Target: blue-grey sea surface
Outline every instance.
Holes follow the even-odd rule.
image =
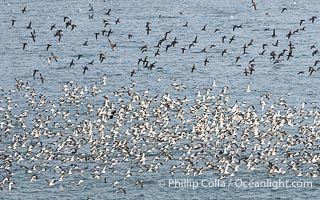
[[[44,1],[36,0],[24,1],[2,0],[0,11],[0,85],[3,89],[0,93],[0,98],[4,100],[11,89],[16,89],[15,85],[19,79],[36,90],[37,94],[56,101],[63,93],[62,86],[70,81],[81,86],[100,85],[103,94],[96,98],[91,97],[89,103],[100,105],[103,100],[102,96],[107,95],[112,100],[115,91],[135,83],[135,90],[141,94],[147,89],[151,96],[168,93],[175,97],[195,99],[199,90],[203,95],[215,80],[216,85],[210,93],[219,94],[223,87],[228,86],[230,102],[247,102],[258,107],[261,96],[272,93],[272,100],[285,99],[288,105],[300,108],[302,102],[307,102],[306,109],[319,105],[320,72],[316,70],[310,77],[308,70],[319,58],[319,54],[312,55],[313,51],[312,46],[319,47],[320,22],[316,19],[313,24],[309,19],[319,14],[320,4],[318,0],[256,0],[257,11],[252,6],[251,0],[144,0],[140,0]],[[91,161],[75,163],[88,171],[65,176],[64,180],[53,186],[48,186],[47,181],[57,177],[52,166],[49,171],[38,173],[39,179],[30,183],[30,175],[21,167],[16,167],[13,176],[14,185],[9,192],[7,182],[0,194],[0,199],[197,199],[317,199],[319,195],[319,178],[296,177],[294,172],[270,177],[265,167],[250,172],[244,165],[235,176],[220,180],[218,174],[205,171],[200,176],[185,175],[181,169],[175,176],[171,176],[173,161],[159,165],[158,169],[152,172],[137,173],[138,164],[124,162],[113,168],[107,168],[107,173],[99,178],[93,178],[94,169],[101,171],[105,165],[100,161]],[[272,50],[278,54],[287,49],[290,42],[294,45],[293,57],[287,60],[287,53],[276,62],[269,57]],[[280,181],[305,183],[310,181],[313,187],[281,187]],[[27,108],[23,94],[17,90],[12,96],[14,102]],[[150,63],[157,61],[151,71],[138,64],[138,59],[147,57]],[[248,187],[248,181],[273,181],[273,185]],[[245,76],[244,72],[253,58],[256,67],[252,75]],[[158,56],[154,56],[159,40],[163,38],[167,31],[171,31],[162,45]],[[1,154],[5,154],[5,150],[11,138],[2,137],[0,148]],[[65,15],[77,26],[72,30],[66,27],[64,20]],[[119,180],[126,191],[126,194],[111,184]],[[64,30],[60,43],[54,35],[57,29]],[[304,27],[306,31],[300,30],[289,39],[285,36],[290,32]],[[103,29],[113,31],[109,38],[100,34]],[[184,88],[176,90],[172,87],[172,83],[183,84]],[[61,161],[53,160],[48,166],[64,165]],[[144,179],[143,189],[134,183],[139,179]],[[176,39],[178,43],[166,51],[166,46]],[[252,44],[243,56],[243,46],[249,44],[252,39]],[[51,52],[57,56],[58,63],[53,58],[48,66],[48,58],[52,57]],[[118,45],[113,51],[110,47],[108,39]],[[133,175],[125,180],[126,172],[130,167]],[[95,117],[82,115],[78,120],[88,120]],[[107,78],[106,85],[101,85],[101,79],[105,74]],[[99,53],[105,54],[105,60],[100,64]],[[149,36],[145,29],[148,21],[151,29]],[[35,43],[30,34],[34,29],[36,33]],[[189,49],[190,45],[197,35],[197,43]],[[147,51],[142,53],[140,48],[147,44]],[[261,55],[263,44],[267,44],[265,53]],[[39,72],[46,78],[42,85]],[[233,26],[242,24],[242,28],[233,30]],[[35,112],[29,123],[38,117]],[[109,25],[105,26],[103,19],[108,20]],[[22,47],[24,42],[28,43],[24,51]],[[31,20],[32,29],[26,28]],[[33,77],[33,70],[38,70],[37,75]],[[46,48],[48,43],[52,45],[47,52]],[[204,64],[206,58],[210,61],[205,67]],[[231,37],[235,35],[235,40],[229,43]],[[227,49],[225,55],[221,56],[223,49]],[[73,58],[74,66],[68,67]],[[1,169],[1,174],[7,174],[6,170]],[[188,50],[181,54],[183,46]],[[236,64],[236,56],[242,56]],[[50,26],[55,25],[56,29],[50,30]],[[276,37],[271,37],[275,28]],[[193,64],[197,68],[191,73]],[[85,65],[89,69],[83,74]],[[100,33],[97,40],[94,33]],[[21,11],[26,5],[26,13]],[[222,36],[227,37],[222,44]],[[246,92],[249,84],[251,92]],[[18,135],[22,130],[14,130]],[[27,161],[24,165],[33,166]],[[85,181],[77,186],[79,180]],[[105,14],[111,8],[110,15]],[[206,25],[206,31],[200,30]],[[128,39],[128,34],[132,34],[132,38]],[[42,142],[54,142],[49,139]],[[78,54],[83,56],[78,61]],[[6,105],[1,101],[1,108]],[[10,24],[15,20],[14,27]],[[88,64],[94,59],[93,65]],[[183,26],[188,21],[188,27]],[[87,41],[88,46],[82,45]],[[121,22],[116,24],[117,18]],[[305,20],[301,26],[299,22]],[[278,39],[278,46],[274,45]],[[88,17],[93,14],[93,18]]]

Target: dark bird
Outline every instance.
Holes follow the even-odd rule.
[[[146,50],[147,50],[148,45],[145,45],[141,47],[140,50],[143,54],[143,52],[141,51]]]
[[[25,48],[27,44],[28,43],[23,43],[23,50],[25,50]]]
[[[191,73],[195,72],[193,71],[196,70],[196,67],[194,63],[191,69]]]
[[[107,30],[107,37],[108,39],[113,32],[111,28],[110,28],[108,32]]]
[[[192,43],[197,43],[198,36],[197,38],[197,35]]]
[[[292,51],[293,53],[292,49],[290,49],[288,55],[287,56],[287,60],[289,60],[292,56],[293,58]]]
[[[78,55],[77,61],[78,60],[82,57],[84,56],[82,55]]]
[[[81,45],[85,46],[88,46],[88,41],[86,41]]]
[[[248,48],[246,44],[244,44],[243,48],[242,46],[243,50],[243,54],[248,54],[246,51],[247,47]]]
[[[253,72],[254,70],[255,72],[254,65],[255,64],[251,64],[249,68],[249,73],[252,74]]]
[[[263,50],[260,54],[259,52],[259,55],[265,55],[263,54],[267,51],[265,50]]]
[[[316,56],[314,55],[319,54],[317,53],[319,52],[317,48],[316,50],[312,52],[312,56]]]
[[[54,30],[52,29],[56,28],[56,24],[54,24],[50,26],[50,30]]]
[[[206,31],[206,28],[207,24],[205,25],[204,26],[201,30],[202,31]]]
[[[86,64],[83,69],[83,75],[85,75],[86,71],[89,69]]]
[[[278,39],[275,44],[271,44],[274,46],[278,46]]]
[[[320,61],[320,60],[316,60],[314,64],[315,67]]]
[[[313,67],[309,67],[309,71],[307,72],[311,73],[308,75],[311,76],[314,71],[316,71]]]
[[[14,26],[14,25],[16,21],[17,20],[12,19],[11,21],[11,25]]]
[[[282,8],[281,14],[282,13],[288,9],[286,8]]]
[[[165,49],[166,53],[171,46],[171,44],[167,44],[169,45],[166,45],[166,51]]]
[[[40,70],[35,70],[37,69],[33,70],[33,79],[35,79],[35,77],[36,73]]]
[[[148,60],[147,61],[148,57],[147,55],[143,60],[143,65],[146,66],[147,65],[149,61]]]
[[[227,54],[227,49],[225,49],[222,51],[222,55],[223,57],[226,52]]]
[[[235,40],[235,36],[234,34],[230,40],[229,39],[229,44],[231,44],[231,42]]]
[[[100,53],[99,56],[99,61],[102,63],[105,58],[104,54],[102,53]]]
[[[36,34],[35,36],[35,31],[34,31],[32,32],[31,33],[31,37],[33,40],[33,42],[35,42]]]
[[[92,61],[87,64],[92,65],[94,64],[94,58]]]
[[[206,58],[204,61],[204,66],[208,65],[206,64],[209,63],[209,60]]]
[[[134,74],[136,74],[135,70],[132,70],[130,73],[131,78]]]
[[[238,56],[237,55],[235,63],[237,63],[241,58],[242,57]]]
[[[291,49],[289,50],[294,49],[294,46],[290,40],[288,47],[289,45],[289,49]]]
[[[244,71],[245,76],[248,76],[248,72],[249,73],[246,67]]]
[[[55,34],[54,33],[54,37],[58,37],[58,40],[60,43],[61,39],[61,38],[63,34],[61,33],[64,31],[60,30],[57,30]]]
[[[269,46],[267,44],[263,44],[262,46],[264,50],[266,46]]]
[[[146,22],[146,28],[147,34],[148,36],[151,30],[150,26],[150,22]]]
[[[148,27],[146,28],[147,34],[148,36],[151,30],[150,27]]]
[[[74,59],[72,59],[71,64],[70,62],[69,67],[72,67],[74,64]]]
[[[184,53],[186,49],[187,48],[183,47],[181,48],[182,52],[183,53]]]
[[[255,59],[253,59],[249,61],[249,64],[251,64],[255,62]]]
[[[171,29],[170,31],[166,31],[164,34],[165,37],[163,38],[167,39],[168,34],[172,33],[171,32]]]
[[[313,24],[316,18],[317,20],[317,17],[316,16],[313,16],[308,20],[311,21]]]
[[[64,21],[65,23],[68,18],[69,20],[69,17],[68,16],[64,16]]]
[[[235,30],[237,26],[238,25],[234,25],[233,27],[233,31],[235,31]]]
[[[286,36],[289,40],[290,38],[293,34],[292,35],[291,29],[288,34]]]
[[[116,43],[112,43],[110,39],[108,39],[110,47],[111,47],[112,51],[114,51],[117,46],[117,44]]]
[[[128,34],[128,39],[130,39],[134,36],[132,34]]]
[[[71,31],[74,30],[75,27],[77,27],[77,25],[73,24],[71,24]]]
[[[52,58],[56,61],[54,62],[58,62],[57,59],[56,55],[53,54],[53,52],[51,52]]]
[[[44,82],[45,78],[42,74],[41,72],[40,74],[40,78],[42,85]]]
[[[298,75],[300,74],[304,74],[304,71],[300,71],[299,70]]]
[[[303,19],[301,20],[300,21],[300,26],[306,21]]]
[[[98,39],[98,35],[101,33],[94,33],[95,35],[96,41]]]
[[[156,61],[152,63],[151,63],[149,67],[148,68],[147,66],[148,70],[152,70],[155,66],[155,64],[158,62]]]
[[[31,24],[33,23],[30,21],[28,26],[25,28],[30,29],[32,29]]]
[[[188,22],[187,22],[182,26],[184,27],[188,27]]]
[[[111,9],[110,9],[104,14],[109,15],[110,15]]]
[[[172,42],[171,41],[171,46],[174,47],[176,43],[177,44],[178,43],[176,38],[176,36]]]
[[[221,30],[217,28],[218,29],[215,29],[214,33],[218,32],[219,31]]]
[[[275,33],[275,29],[273,29],[273,31],[272,38],[277,37]]]
[[[155,47],[158,48],[160,48],[162,43],[164,40],[161,39]]]
[[[222,39],[222,43],[224,43],[226,36],[223,36]]]
[[[23,14],[24,13],[28,10],[26,10],[27,6],[26,6],[21,10]]]
[[[70,25],[71,27],[72,21],[72,20],[67,21],[65,24],[67,29]]]
[[[234,25],[233,27],[233,31],[235,31],[235,29],[240,28],[242,28],[242,24],[238,25]]]
[[[92,4],[89,5],[90,7],[89,11],[94,11],[93,6],[90,5]]]
[[[49,49],[52,45],[51,44],[47,44],[46,50],[48,51]]]
[[[257,10],[256,6],[258,5],[252,0],[252,7],[256,10]]]
[[[160,51],[160,49],[158,48],[154,55],[155,57],[161,54],[159,53]]]

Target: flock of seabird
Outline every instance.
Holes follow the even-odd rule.
[[[89,181],[98,181],[111,187],[118,193],[126,194],[129,187],[136,187],[142,190],[147,186],[142,177],[148,173],[157,172],[166,169],[172,177],[183,175],[198,176],[202,174],[210,174],[222,179],[247,171],[260,170],[268,176],[275,176],[286,173],[298,176],[315,177],[320,176],[320,163],[319,159],[320,145],[320,110],[314,102],[302,102],[300,107],[289,105],[284,98],[274,99],[272,94],[263,94],[258,102],[239,102],[230,95],[228,86],[222,87],[214,81],[210,86],[200,89],[196,96],[179,96],[179,91],[187,89],[183,84],[172,83],[175,93],[163,92],[155,95],[150,91],[135,91],[135,81],[110,93],[105,90],[108,83],[106,73],[94,85],[90,86],[71,81],[61,86],[61,93],[57,99],[45,95],[25,80],[17,78],[15,87],[11,89],[0,88],[0,168],[1,174],[0,189],[10,191],[20,186],[16,173],[30,179],[30,184],[40,182],[51,187],[58,185],[70,185],[79,187]],[[316,23],[317,17],[312,16],[297,23],[298,28],[290,30],[286,36],[288,40],[280,41],[275,29],[266,29],[274,40],[273,44],[262,44],[262,52],[250,58],[242,73],[246,76],[254,74],[256,70],[256,60],[261,56],[269,55],[271,61],[275,64],[294,58],[295,43],[290,40],[296,35],[307,31],[307,23]],[[138,59],[137,66],[151,70],[157,66],[157,60],[161,55],[177,49],[183,54],[195,47],[201,38],[196,36],[187,44],[181,44],[177,36],[168,37],[174,34],[174,30],[167,30],[155,46],[155,51],[147,44],[138,48],[143,56]],[[123,22],[120,17],[113,20],[103,19],[101,24],[103,31],[91,34],[97,40],[104,40],[112,51],[117,51],[118,43],[110,38],[113,32],[111,27]],[[61,20],[65,27],[59,30],[56,23],[48,27],[58,43],[64,41],[65,29],[69,29],[68,34],[78,28],[71,16],[64,16]],[[234,34],[230,37],[224,34],[221,38],[221,43],[227,43],[221,53],[222,58],[227,56],[230,46],[237,37],[237,30],[245,28],[247,24],[239,24],[232,27]],[[32,27],[34,22],[28,21],[25,30],[30,32],[30,39],[22,43],[22,50],[28,50],[30,42],[37,43],[38,31]],[[54,49],[55,43],[43,44],[48,54],[47,63],[59,62],[59,53]],[[93,57],[91,62],[84,63],[80,75],[85,75],[92,65],[103,62],[108,57],[103,53],[99,53],[97,62]],[[45,70],[38,69],[30,69],[30,76],[46,85]],[[243,46],[242,51],[235,59],[236,66],[241,59],[248,59],[248,50],[254,42],[254,38]],[[27,15],[31,7],[24,6],[20,15],[11,20],[12,27],[23,20],[23,15]],[[144,34],[148,37],[152,35],[155,24],[146,21]],[[66,66],[76,68],[83,55],[79,54],[76,58],[72,58]],[[297,74],[308,72],[310,76],[320,69],[316,67],[319,61],[315,60],[314,66]],[[209,44],[199,52],[204,54],[222,44]],[[280,51],[274,48],[281,42],[288,42],[288,48]],[[94,6],[89,5],[89,20],[95,18]],[[198,31],[209,32],[211,27],[207,23]],[[314,44],[310,48],[312,57],[319,52]],[[259,4],[252,1],[253,12],[259,12]],[[203,62],[204,67],[210,64],[210,57],[206,56]],[[192,73],[196,73],[197,67],[195,62],[190,67]],[[108,16],[113,15],[113,9],[107,9],[104,14]],[[132,69],[128,75],[132,77],[137,74],[137,69]],[[91,44],[86,40],[81,44],[84,48]],[[212,34],[217,34],[222,31],[217,27]],[[128,33],[127,39],[131,40],[135,35]],[[111,174],[120,178],[114,180],[109,178]],[[187,21],[181,28],[188,28],[189,24]],[[284,13],[289,9],[283,8],[279,12]],[[250,84],[246,91],[250,92]]]
[[[317,22],[317,16],[310,16],[309,18],[300,20],[284,35],[277,33],[276,28],[267,27],[261,32],[266,32],[269,36],[271,43],[266,42],[261,44],[257,44],[254,37],[241,46],[235,46],[234,41],[242,37],[237,35],[238,29],[246,29],[246,24],[242,23],[233,25],[229,30],[224,30],[212,27],[208,24],[204,24],[202,28],[194,31],[194,39],[180,41],[174,30],[168,30],[163,32],[163,36],[158,39],[156,43],[152,44],[148,44],[144,41],[144,45],[135,47],[141,51],[141,57],[137,59],[137,63],[128,73],[131,77],[136,74],[138,68],[144,68],[150,70],[155,68],[162,69],[164,66],[157,66],[158,61],[163,54],[168,54],[173,51],[183,54],[190,52],[198,52],[205,55],[203,60],[189,65],[191,73],[195,73],[200,64],[204,67],[210,67],[210,57],[212,57],[212,52],[220,52],[222,59],[234,59],[233,63],[237,69],[242,69],[238,73],[247,76],[252,75],[256,70],[256,62],[267,56],[270,61],[270,65],[276,65],[281,63],[290,64],[290,61],[295,58],[295,36],[303,34],[308,30],[308,25]],[[56,46],[64,43],[65,34],[71,34],[78,29],[75,19],[69,16],[62,17],[60,22],[53,23],[47,28],[56,39],[54,43],[38,44],[37,38],[39,33],[32,25],[37,22],[29,21],[24,22],[23,17],[28,15],[31,8],[26,6],[21,9],[21,14],[15,16],[11,16],[11,29],[19,24],[26,23],[25,28],[28,34],[29,31],[31,36],[27,36],[22,43],[22,49],[32,51],[34,45],[39,45],[44,47],[48,53],[47,59],[47,63],[50,67],[53,59],[56,62],[62,62],[57,58],[64,55],[59,55]],[[112,51],[116,51],[118,47],[118,43],[124,44],[131,41],[135,38],[134,34],[129,32],[126,41],[119,41],[111,36],[117,33],[115,30],[118,25],[122,23],[121,17],[113,17],[113,13],[112,9],[107,9],[103,14],[100,25],[101,31],[94,31],[91,36],[92,39],[105,45],[105,50],[109,46]],[[95,56],[86,57],[86,60],[81,62],[81,58],[85,56],[81,53],[72,56],[69,63],[64,62],[60,64],[65,67],[73,67],[80,70],[83,75],[95,65],[103,65],[108,56],[104,51],[98,50]],[[296,72],[299,75],[306,73],[310,76],[320,69],[318,66],[319,61],[316,57],[319,51],[315,44],[309,48],[311,58],[314,62],[313,66],[303,66],[303,69]],[[199,46],[198,42],[203,39],[198,35],[204,36],[204,32],[214,38],[221,38],[220,42],[216,41],[214,42],[208,41],[206,46]],[[38,68],[33,70],[33,77],[39,79],[43,84],[45,80],[45,71]],[[142,33],[148,37],[152,37],[152,28],[158,26],[147,21],[145,27],[145,34],[142,27]],[[88,18],[89,22],[95,19],[95,10],[92,4],[89,4],[88,12],[89,16]],[[230,50],[238,49],[239,51],[235,58],[231,58],[227,56]],[[261,45],[261,52],[249,51],[253,45]],[[86,38],[79,49],[91,46],[88,38]],[[189,29],[189,21],[181,25],[181,29]],[[288,8],[283,8],[278,11],[283,15],[288,12]],[[257,3],[252,0],[252,7],[257,13]],[[184,16],[184,11],[179,13]],[[28,45],[33,42],[33,47]],[[160,14],[159,19],[164,17]],[[268,16],[271,13],[264,13]],[[160,36],[156,35],[155,38]],[[199,55],[199,58],[203,57]]]
[[[268,177],[286,173],[298,176],[316,177],[320,175],[319,151],[320,147],[320,109],[312,102],[306,109],[307,102],[303,102],[300,107],[289,106],[285,99],[273,99],[272,94],[266,94],[261,97],[258,108],[253,102],[238,102],[228,95],[229,87],[219,88],[214,84],[202,90],[194,97],[174,97],[167,93],[152,95],[147,90],[141,93],[135,91],[135,82],[116,91],[109,97],[104,91],[105,84],[103,76],[101,82],[89,87],[70,82],[62,86],[60,98],[56,99],[47,98],[21,80],[17,80],[16,88],[1,92],[0,123],[1,138],[0,165],[2,180],[0,184],[2,190],[11,190],[20,186],[14,175],[21,170],[31,182],[41,182],[50,186],[68,184],[79,186],[89,180],[96,180],[112,186],[116,191],[126,193],[127,182],[143,190],[144,180],[136,178],[145,174],[167,169],[172,177],[180,174],[195,176],[203,174],[211,174],[220,178],[235,176],[242,171],[262,170]],[[109,181],[109,174],[117,175],[119,179]],[[179,87],[177,83],[172,87]]]

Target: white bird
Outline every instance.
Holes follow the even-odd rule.
[[[216,80],[214,79],[211,85],[212,87],[216,87]]]
[[[246,92],[248,92],[248,93],[252,91],[250,89],[251,81],[250,83],[247,87]]]
[[[102,85],[106,85],[107,79],[107,77],[105,73],[102,77]]]
[[[14,186],[14,182],[10,181],[12,182],[9,182],[8,189],[10,192],[12,189],[13,184]]]
[[[46,180],[48,185],[51,186],[55,185],[56,181],[55,179],[51,179],[53,180],[48,181],[50,180]]]
[[[77,187],[78,186],[85,181],[81,180],[78,180],[80,181],[77,183]]]

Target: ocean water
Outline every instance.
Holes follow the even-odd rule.
[[[107,95],[111,100],[118,99],[112,95],[123,87],[129,88],[135,81],[135,90],[140,94],[147,90],[151,96],[168,93],[173,97],[186,97],[192,101],[196,98],[199,90],[202,95],[214,80],[216,85],[210,93],[219,94],[223,87],[228,86],[230,102],[247,102],[258,107],[261,95],[272,94],[271,102],[283,98],[289,106],[301,108],[301,102],[306,102],[306,108],[319,108],[319,71],[314,64],[319,58],[319,54],[312,54],[319,46],[320,23],[316,18],[313,24],[309,19],[313,16],[317,16],[320,6],[319,2],[315,0],[305,1],[301,0],[257,1],[257,10],[253,9],[251,0],[228,0],[224,1],[212,0],[192,1],[186,0],[168,1],[135,1],[131,0],[123,1],[108,0],[104,1],[14,1],[2,0],[1,4],[0,21],[0,65],[1,107],[6,107],[5,100],[10,95],[17,107],[17,113],[28,107],[24,97],[25,91],[18,91],[15,85],[19,79],[36,91],[38,95],[56,102],[63,93],[61,87],[71,81],[81,87],[97,85],[102,88],[102,94],[96,97],[89,97],[83,102],[98,105],[103,101],[102,96]],[[137,163],[122,163],[113,168],[107,168],[107,173],[93,179],[95,168],[100,172],[105,165],[102,161],[74,161],[84,172],[75,171],[53,186],[48,186],[46,180],[57,179],[54,167],[58,165],[68,168],[70,163],[65,164],[61,160],[43,161],[39,158],[36,169],[30,175],[18,163],[12,168],[14,184],[10,192],[6,182],[0,194],[0,199],[112,199],[259,199],[318,199],[319,178],[296,177],[294,172],[270,177],[266,169],[262,167],[253,171],[247,170],[244,165],[235,176],[220,180],[217,173],[206,170],[200,176],[186,175],[180,169],[175,176],[171,176],[171,167],[178,163],[178,160],[163,163],[153,172],[138,172],[142,167]],[[278,55],[287,48],[290,42],[294,45],[293,57],[287,60],[288,51],[276,62],[269,57],[272,50]],[[1,136],[0,150],[2,155],[15,152],[7,148],[12,137]],[[147,56],[150,63],[157,62],[151,71],[138,64],[138,60]],[[252,75],[244,76],[244,70],[250,66],[249,62],[254,59],[255,69]],[[312,187],[308,185],[293,187],[282,187],[283,182],[291,183],[312,183]],[[159,48],[155,47],[168,30],[169,32],[159,51],[160,55],[154,56]],[[40,111],[46,107],[31,112],[28,123],[32,124]],[[77,26],[73,30],[65,25],[64,16]],[[249,181],[265,182],[267,186],[248,186]],[[96,116],[81,114],[78,121],[92,119]],[[54,35],[57,29],[63,30],[60,43]],[[113,31],[109,38],[102,36],[101,30]],[[184,88],[176,91],[171,84],[183,84]],[[178,43],[166,51],[166,46],[176,39]],[[31,183],[30,178],[36,171],[39,179]],[[252,39],[252,45],[247,48],[247,54],[243,54],[243,46],[249,44]],[[285,37],[289,31],[300,30],[289,38]],[[77,111],[74,107],[63,106],[73,114]],[[58,63],[52,58],[49,66],[48,59],[52,54],[56,55]],[[134,183],[140,179],[144,180],[143,188]],[[118,45],[113,51],[110,47],[108,40]],[[105,74],[107,78],[106,85],[101,85],[101,79]],[[104,53],[105,60],[100,64],[99,53]],[[31,167],[33,164],[25,159],[22,165]],[[151,33],[147,35],[146,22],[150,23]],[[132,176],[122,180],[130,168]],[[316,70],[309,76],[308,69],[313,66]],[[16,128],[11,131],[21,135],[22,130]],[[196,36],[198,41],[189,49],[190,45]],[[261,55],[263,44],[267,44],[265,53]],[[33,43],[31,33],[34,29],[36,37]],[[141,52],[141,48],[147,44],[147,52]],[[45,143],[55,142],[49,138],[41,142]],[[171,154],[181,155],[177,150],[172,150]],[[126,190],[126,194],[119,189],[120,184]],[[111,185],[116,181],[122,182],[115,187]],[[120,160],[122,155],[110,154]],[[242,25],[242,28],[233,29],[234,25]],[[41,83],[40,72],[46,79]],[[24,51],[22,48],[24,42],[28,43]],[[184,54],[180,53],[183,47],[187,48]],[[32,29],[26,28],[31,20]],[[227,49],[227,53],[222,57],[223,49]],[[205,67],[204,64],[206,58],[210,61]],[[2,168],[0,173],[7,174],[6,170]],[[103,20],[107,20],[109,24],[105,27]],[[73,58],[74,66],[68,67]],[[194,64],[196,68],[192,74],[191,69]],[[14,94],[9,94],[12,89],[17,90]],[[50,30],[50,26],[55,25],[56,29]],[[275,28],[276,37],[271,37]],[[52,45],[47,52],[47,43]],[[85,65],[89,69],[83,74]],[[1,121],[5,113],[1,110]],[[242,58],[236,63],[237,55]],[[21,11],[26,5],[26,13]],[[249,84],[251,92],[246,92]],[[38,71],[33,78],[34,69]],[[79,180],[85,181],[77,186]],[[111,8],[110,15],[105,14]],[[132,38],[128,39],[128,34],[132,34]],[[233,35],[235,40],[229,43]],[[206,31],[201,30],[206,24]],[[278,39],[278,46],[273,45]],[[299,25],[301,19],[306,21]],[[99,32],[97,40],[94,35]],[[15,20],[14,27],[10,24]],[[188,27],[183,26],[188,21]],[[129,76],[134,69],[134,75]],[[90,152],[89,147],[84,152]],[[221,43],[224,35],[225,42]],[[87,41],[88,46],[82,45]],[[117,18],[121,22],[116,24]],[[78,54],[82,56],[78,61]],[[43,167],[48,170],[42,172]],[[94,59],[93,65],[89,64]],[[93,18],[88,17],[93,14]]]

